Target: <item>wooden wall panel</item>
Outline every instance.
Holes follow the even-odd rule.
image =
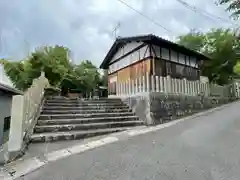
[[[130,78],[133,79],[134,79],[138,77],[142,76],[148,72],[149,74],[150,72],[150,60],[144,60],[146,61],[142,61],[131,66],[130,69],[131,67]]]
[[[130,77],[130,67],[128,67],[123,69],[119,71],[118,72],[118,78],[119,82],[123,82],[127,81]]]
[[[137,63],[120,70],[117,72],[113,74],[109,75],[109,79],[117,75],[117,78],[118,82],[124,82],[130,79],[134,79],[138,77],[142,76],[148,72],[149,73],[150,73],[151,67],[150,59],[146,59],[148,60],[141,61]]]
[[[149,59],[145,61],[144,61],[146,65],[147,72],[150,73],[151,69],[151,63],[149,62],[153,59]]]

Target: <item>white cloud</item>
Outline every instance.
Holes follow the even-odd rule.
[[[130,36],[140,34],[147,34],[152,33],[169,39],[173,39],[177,36],[193,28],[206,30],[215,27],[223,27],[229,25],[223,22],[217,21],[213,22],[185,8],[175,0],[151,0],[151,2],[144,0],[123,0],[133,7],[172,31],[172,34],[146,19],[116,0],[73,0],[69,1],[63,0],[43,0],[39,1],[25,0],[14,1],[14,0],[0,1],[0,32],[1,38],[0,57],[9,57],[13,59],[19,59],[25,56],[27,52],[38,46],[46,44],[58,44],[68,46],[72,51],[74,56],[73,60],[77,63],[81,60],[87,59],[92,60],[95,64],[99,65],[103,59],[113,42],[113,30],[119,21],[121,25],[118,31],[120,36]],[[227,19],[228,15],[221,6],[216,6],[212,0],[188,0],[188,2],[207,11]]]

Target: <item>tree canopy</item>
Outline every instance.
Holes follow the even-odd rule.
[[[100,81],[100,75],[95,65],[93,65],[91,61],[86,60],[77,65],[72,63],[69,56],[70,52],[68,48],[61,46],[46,46],[37,49],[33,52],[27,57],[23,60],[16,62],[3,59],[0,62],[4,67],[4,69],[7,75],[13,83],[15,87],[21,90],[25,90],[30,87],[34,79],[41,75],[41,71],[45,72],[45,76],[49,81],[52,86],[61,88],[64,86],[68,86],[72,88],[77,89],[83,92],[91,91],[98,86],[98,84]]]
[[[211,60],[207,61],[203,64],[202,71],[204,76],[208,76],[210,81],[215,82],[219,84],[223,84],[228,83],[229,80],[237,75],[234,67],[237,63],[239,58],[237,54],[240,48],[240,42],[237,38],[235,32],[229,29],[213,29],[207,33],[192,31],[185,35],[179,37],[178,43],[196,51],[198,51],[211,58]]]
[[[225,10],[232,12],[232,16],[236,18],[239,18],[240,14],[240,0],[219,0],[219,4],[227,4],[227,9]]]

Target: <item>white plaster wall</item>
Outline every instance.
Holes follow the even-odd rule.
[[[149,47],[145,46],[139,49],[139,50],[132,53],[120,60],[115,63],[111,64],[109,67],[109,73],[112,73],[127,66],[136,62],[144,58],[149,56],[150,54],[149,50],[146,49]]]
[[[129,43],[119,49],[118,51],[113,57],[111,61],[111,62],[117,59],[131,51],[142,44],[144,43],[142,42],[133,42]]]
[[[190,57],[185,54],[179,53],[179,63],[178,60],[178,56],[176,51],[171,50],[171,58],[169,55],[169,50],[166,48],[162,48],[161,46],[161,51],[159,46],[153,45],[153,47],[157,57],[169,60],[171,59],[171,61],[176,62],[181,64],[185,64],[185,56],[186,58],[186,64],[189,66],[193,67],[197,67],[196,65],[196,61],[197,61],[196,57]],[[150,52],[151,51],[147,50],[148,46],[146,46],[125,57],[119,61],[109,66],[109,73],[112,73],[127,66],[136,62],[146,57],[150,56]],[[119,50],[115,55],[111,61],[112,61],[120,57],[129,52],[135,48],[142,44],[142,42],[133,42],[126,45],[120,49]],[[190,62],[189,59],[189,57],[190,58]]]

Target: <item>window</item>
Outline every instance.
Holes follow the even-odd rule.
[[[4,132],[8,131],[10,128],[10,123],[11,117],[9,116],[7,117],[5,117],[4,120]]]

